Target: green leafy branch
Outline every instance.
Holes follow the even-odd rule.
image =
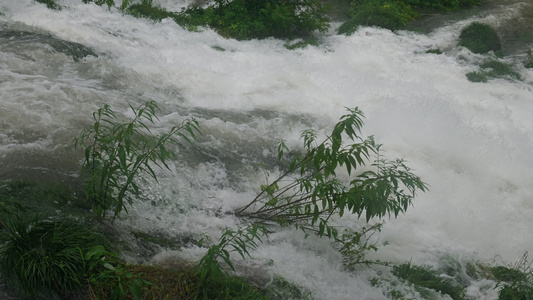
[[[91,129],[83,131],[75,141],[75,146],[84,148],[85,155],[82,167],[88,179],[86,183],[86,197],[91,203],[95,214],[100,218],[104,217],[108,209],[114,209],[113,219],[126,209],[126,203],[132,203],[132,196],[138,197],[141,193],[137,181],[140,174],[147,174],[157,182],[157,177],[152,165],[169,169],[166,161],[177,158],[177,154],[168,145],[181,146],[179,140],[192,141],[199,132],[199,126],[196,120],[187,120],[180,126],[174,126],[166,133],[155,137],[147,125],[154,125],[158,119],[156,115],[158,108],[156,102],[150,101],[135,108],[130,106],[134,115],[132,119],[123,121],[119,118],[109,105],[105,105],[93,114],[94,124]]]
[[[220,258],[234,271],[227,246],[238,252],[243,258],[250,255],[247,249],[255,249],[261,237],[267,236],[269,225],[294,226],[299,229],[332,239],[341,253],[346,257],[346,266],[350,267],[360,263],[369,263],[363,258],[366,252],[377,249],[376,245],[369,242],[373,233],[380,230],[382,222],[355,232],[346,227],[343,234],[339,236],[338,228],[331,223],[331,217],[342,217],[346,212],[361,217],[364,213],[367,223],[373,218],[381,219],[387,215],[396,217],[406,211],[418,191],[427,191],[427,185],[407,167],[401,159],[391,161],[380,157],[380,145],[375,143],[372,137],[364,139],[360,136],[363,114],[359,109],[348,109],[348,114],[342,116],[331,133],[321,142],[317,143],[317,132],[307,129],[301,134],[304,149],[303,154],[293,156],[287,169],[272,182],[261,186],[261,191],[251,202],[235,211],[236,215],[247,219],[249,225],[236,231],[226,229],[218,243],[210,247],[200,263],[202,278],[224,275],[217,259]],[[278,159],[283,160],[290,149],[282,142],[278,145]],[[263,228],[258,235],[258,228]]]
[[[349,114],[342,116],[330,135],[320,143],[316,143],[317,133],[312,130],[307,130],[302,133],[305,155],[298,155],[292,159],[287,170],[271,183],[262,187],[261,192],[247,205],[237,210],[235,214],[256,220],[262,223],[275,223],[283,225],[294,225],[305,231],[312,231],[321,236],[325,235],[334,239],[338,236],[337,229],[328,222],[332,216],[342,217],[347,211],[360,217],[364,214],[367,222],[374,217],[382,218],[387,215],[396,217],[407,210],[418,190],[427,191],[427,185],[408,168],[401,159],[390,161],[380,157],[380,145],[375,143],[372,137],[364,139],[360,136],[363,114],[359,109],[348,109]],[[346,183],[336,175],[342,170],[355,178]],[[278,158],[282,158],[288,149],[283,141],[278,148]],[[356,172],[365,166],[374,155],[374,161],[366,171]],[[346,139],[350,142],[345,144]]]

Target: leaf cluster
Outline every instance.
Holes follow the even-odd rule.
[[[321,142],[317,142],[317,132],[308,129],[302,133],[304,153],[296,156],[290,161],[288,169],[270,184],[262,186],[261,192],[247,205],[237,210],[235,214],[250,218],[264,224],[275,223],[283,226],[294,225],[305,231],[309,231],[336,239],[338,235],[337,229],[328,222],[332,216],[341,217],[346,213],[354,214],[360,217],[364,215],[367,222],[374,217],[396,216],[406,211],[417,191],[425,191],[428,187],[420,178],[413,174],[401,159],[390,161],[380,157],[380,145],[375,143],[373,137],[363,139],[360,135],[363,115],[359,108],[348,109],[349,113],[341,117],[330,135]],[[283,158],[285,152],[289,150],[283,142],[278,146],[278,158]],[[349,178],[343,181],[337,174],[346,173]]]
[[[149,101],[135,108],[130,106],[134,117],[128,120],[120,119],[108,104],[93,113],[94,124],[92,128],[84,131],[75,140],[75,145],[84,149],[85,154],[82,168],[86,177],[86,198],[91,202],[94,213],[100,218],[105,217],[107,209],[113,209],[115,219],[126,208],[126,204],[132,202],[132,197],[140,196],[140,189],[137,181],[141,174],[147,174],[156,181],[158,177],[152,166],[169,168],[166,162],[178,156],[168,145],[181,146],[179,139],[191,142],[199,132],[199,126],[196,120],[187,120],[180,126],[175,126],[162,135],[155,136],[148,126],[154,124],[158,120],[156,114],[158,107],[155,102]]]
[[[247,219],[248,224],[236,230],[226,229],[217,243],[211,246],[199,263],[201,281],[205,283],[208,278],[225,276],[226,273],[218,260],[222,260],[231,270],[235,270],[230,257],[231,252],[236,252],[243,258],[250,256],[249,249],[255,249],[262,238],[268,235],[268,227],[273,225],[294,226],[306,232],[310,232],[333,239],[341,252],[346,258],[346,267],[352,267],[356,264],[369,262],[364,260],[365,253],[378,248],[369,242],[372,234],[381,228],[381,223],[356,231],[347,229],[340,235],[330,219],[341,217],[347,213],[365,217],[367,222],[376,217],[395,216],[406,211],[417,191],[425,191],[428,187],[421,179],[412,173],[402,160],[389,161],[380,157],[380,145],[376,144],[372,137],[364,139],[360,136],[363,114],[359,109],[348,109],[348,114],[342,116],[329,135],[321,142],[317,142],[318,134],[313,130],[302,131],[303,153],[294,155],[288,162],[288,168],[271,183],[261,186],[261,192],[248,204],[236,210],[236,215]],[[278,147],[278,160],[284,160],[290,150],[282,141]],[[342,175],[348,178],[342,180]]]

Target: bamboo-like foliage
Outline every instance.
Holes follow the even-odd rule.
[[[367,222],[374,217],[382,218],[388,215],[396,217],[407,210],[418,190],[426,191],[427,185],[408,168],[401,159],[387,160],[380,156],[380,145],[375,143],[373,137],[364,139],[360,136],[363,114],[359,108],[349,110],[335,126],[331,134],[320,143],[316,142],[317,134],[314,130],[307,130],[302,133],[304,148],[304,155],[298,155],[291,160],[288,169],[271,183],[263,186],[261,192],[247,205],[237,210],[235,214],[254,219],[261,223],[275,223],[283,225],[294,225],[305,231],[312,231],[319,235],[337,238],[337,229],[330,225],[329,219],[333,216],[342,217],[346,212],[360,216],[364,215]],[[278,148],[278,158],[282,158],[288,149],[283,141]],[[341,180],[337,173],[346,172],[351,179],[347,182]]]
[[[167,146],[169,145],[180,146],[180,140],[191,142],[199,132],[199,124],[193,119],[185,121],[181,126],[174,126],[166,133],[159,136],[153,135],[148,125],[154,125],[157,120],[156,112],[159,108],[155,102],[151,101],[134,108],[130,105],[134,118],[127,120],[121,120],[108,104],[93,113],[94,124],[91,129],[83,131],[75,141],[76,147],[83,147],[85,154],[82,168],[87,178],[86,185],[86,198],[91,202],[94,213],[100,218],[105,217],[107,210],[113,209],[113,218],[117,217],[124,209],[126,212],[126,203],[132,203],[132,197],[140,196],[140,189],[137,182],[141,174],[146,174],[157,181],[153,165],[168,168],[167,160],[176,158],[178,154]]]

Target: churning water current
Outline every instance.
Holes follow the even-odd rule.
[[[186,118],[195,116],[201,124],[203,135],[196,145],[182,150],[181,159],[171,164],[171,171],[160,170],[160,182],[146,185],[146,194],[151,201],[137,203],[117,226],[174,236],[200,238],[205,235],[215,238],[225,226],[233,227],[238,221],[229,212],[251,200],[265,179],[258,163],[274,164],[276,143],[282,138],[292,147],[298,147],[300,132],[305,129],[329,130],[347,108],[359,107],[366,115],[363,134],[375,136],[390,158],[402,157],[431,188],[418,196],[405,215],[387,221],[379,237],[380,248],[371,258],[400,263],[407,261],[438,266],[445,257],[491,260],[497,257],[508,263],[516,261],[527,251],[533,251],[533,155],[533,70],[523,68],[527,49],[533,45],[527,38],[528,25],[524,25],[525,43],[514,42],[507,59],[521,74],[522,80],[493,79],[486,83],[472,83],[464,76],[487,57],[473,54],[456,44],[460,29],[472,21],[483,21],[497,28],[530,17],[532,3],[525,1],[491,1],[484,9],[440,23],[427,33],[397,32],[374,28],[361,28],[350,37],[336,35],[333,29],[320,37],[321,46],[290,51],[281,40],[239,41],[224,39],[211,30],[190,33],[169,20],[156,23],[124,15],[120,11],[72,0],[61,1],[64,9],[56,12],[29,0],[4,0],[0,5],[0,173],[2,179],[23,176],[37,178],[60,177],[67,181],[77,176],[80,154],[72,149],[71,141],[81,130],[91,125],[91,113],[106,103],[127,115],[129,104],[135,106],[147,100],[155,100],[162,108],[161,127],[177,126]],[[243,263],[242,272],[278,274],[311,291],[315,299],[386,299],[381,287],[373,287],[368,279],[376,274],[371,268],[353,274],[343,270],[341,257],[325,242],[312,237],[305,240],[300,232],[285,230],[273,234],[268,242],[252,254],[253,258]],[[197,260],[206,250],[191,245],[181,251],[163,251],[152,257],[131,257],[143,261],[162,262],[177,257]],[[468,291],[470,299],[493,299],[496,294],[487,283],[473,281]],[[153,1],[174,11],[186,5],[185,1]],[[359,227],[362,221],[348,217],[339,221]],[[437,55],[425,51],[437,48],[445,53]]]

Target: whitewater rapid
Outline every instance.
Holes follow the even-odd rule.
[[[456,46],[460,29],[473,20],[480,20],[496,25],[516,16],[525,2],[503,7],[442,26],[427,34],[362,27],[350,37],[334,34],[335,22],[328,33],[320,36],[320,46],[287,51],[282,40],[240,41],[224,39],[208,28],[197,32],[186,31],[169,19],[156,23],[123,14],[117,9],[65,0],[60,2],[65,8],[57,12],[28,0],[7,0],[0,3],[0,30],[14,29],[50,34],[59,39],[84,45],[96,53],[77,61],[42,44],[3,41],[0,47],[0,162],[10,171],[61,173],[76,178],[78,157],[70,141],[84,128],[90,125],[92,112],[106,102],[125,114],[129,104],[135,105],[154,99],[162,108],[162,126],[168,127],[179,124],[188,117],[195,117],[201,124],[203,135],[195,146],[183,151],[181,160],[173,162],[170,171],[160,170],[160,182],[147,184],[145,194],[152,200],[137,203],[117,226],[197,240],[206,234],[215,240],[225,226],[233,227],[239,222],[229,212],[252,199],[266,179],[258,164],[273,162],[277,142],[283,138],[290,147],[298,148],[300,132],[305,129],[329,130],[347,108],[359,107],[366,115],[363,135],[372,135],[382,144],[389,158],[402,158],[430,187],[430,191],[418,195],[406,214],[387,221],[379,237],[379,251],[371,254],[371,258],[398,263],[407,261],[438,266],[443,256],[512,263],[533,249],[531,230],[533,226],[533,70],[523,68],[524,53],[516,53],[508,58],[522,75],[523,81],[494,79],[485,84],[467,81],[465,74],[475,70],[484,57]],[[377,273],[370,268],[353,274],[343,270],[341,257],[327,242],[312,237],[305,240],[300,232],[284,230],[271,235],[271,240],[254,252],[242,272],[254,268],[282,276],[312,292],[315,299],[386,299],[381,288],[372,286],[368,280]],[[161,263],[176,257],[197,260],[206,249],[190,245],[181,251],[162,251],[148,261]],[[468,291],[471,299],[493,299],[495,292],[473,287]],[[154,1],[177,12],[186,2]],[[346,217],[346,224],[362,224],[355,217]],[[437,48],[445,52],[439,55],[425,52]],[[9,171],[0,175],[9,179]]]

